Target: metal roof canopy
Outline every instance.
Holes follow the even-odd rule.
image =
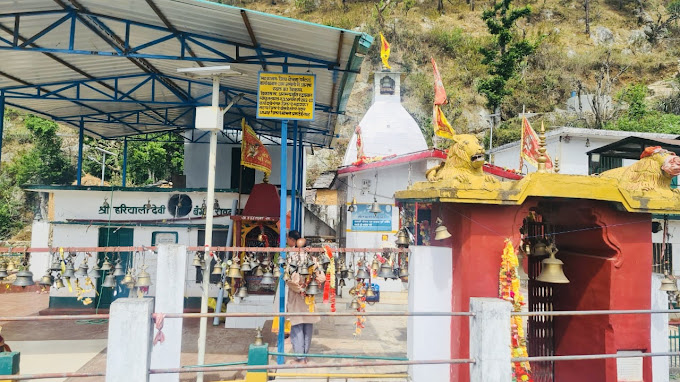
[[[0,0],[0,96],[4,96],[5,104],[83,129],[90,136],[108,139],[164,131],[193,130],[195,106],[210,106],[211,81],[190,78],[177,73],[179,67],[229,65],[242,76],[221,79],[220,105],[225,105],[236,95],[244,93],[245,97],[225,115],[224,132],[240,130],[240,121],[244,116],[257,132],[265,136],[280,137],[280,121],[255,120],[257,97],[258,72],[309,72],[316,75],[316,94],[315,121],[298,121],[302,140],[313,145],[328,146],[333,138],[336,115],[344,111],[356,75],[373,38],[368,35],[201,0],[31,0]]]
[[[587,153],[589,157],[593,154],[599,154],[603,156],[627,159],[640,159],[641,154],[645,148],[653,146],[661,146],[662,148],[680,155],[680,140],[674,139],[654,139],[637,137],[631,136],[598,148],[588,151]]]

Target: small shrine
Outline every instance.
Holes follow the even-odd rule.
[[[566,175],[546,170],[545,137],[542,131],[539,146],[538,171],[519,180],[501,182],[483,172],[484,150],[474,135],[455,135],[445,164],[428,172],[428,180],[416,183],[395,195],[401,209],[413,210],[417,204],[431,206],[429,227],[434,251],[450,253],[451,259],[433,258],[430,262],[441,264],[426,274],[409,273],[410,282],[419,285],[418,277],[449,281],[450,291],[427,291],[453,312],[468,312],[470,297],[507,297],[505,274],[500,268],[509,254],[520,253],[518,273],[528,280],[528,294],[523,300],[514,298],[531,311],[568,311],[652,309],[652,214],[680,214],[680,194],[670,188],[671,179],[680,173],[680,157],[660,148],[649,148],[635,164],[605,172],[597,176]],[[600,354],[616,354],[622,352],[652,352],[652,318],[648,313],[639,315],[535,316],[529,317],[526,334],[515,337],[513,347],[527,350],[529,356]],[[652,380],[652,357],[639,357],[633,362],[628,359],[605,359],[531,363],[529,373],[532,381],[550,381],[615,382],[619,380]],[[469,358],[469,323],[467,317],[451,317],[437,329],[450,335],[450,359]],[[470,381],[469,365],[449,365],[449,381]],[[429,348],[422,348],[420,354],[409,353],[409,357],[428,359]],[[616,375],[624,370],[630,376]],[[413,333],[409,328],[409,340]]]

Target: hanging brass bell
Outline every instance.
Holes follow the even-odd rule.
[[[323,253],[321,257],[320,255],[320,263],[323,265],[329,264],[331,260],[329,256],[325,253]]]
[[[260,282],[260,284],[265,285],[273,285],[274,283],[273,275],[271,271],[268,270],[263,276]]]
[[[254,275],[260,277],[258,276],[263,276],[264,274],[264,273],[261,266],[258,266],[255,271],[254,274]]]
[[[408,248],[410,241],[408,235],[403,227],[398,233],[397,236],[396,245],[399,247],[403,247]]]
[[[290,280],[290,276],[289,272],[284,272],[283,277],[284,281],[286,281]]]
[[[532,251],[531,250],[531,255],[540,257],[548,255],[548,252],[546,243],[542,241],[539,241],[539,242],[535,244]]]
[[[109,261],[108,258],[105,258],[100,270],[105,271],[111,270],[112,269],[112,265]]]
[[[67,262],[65,268],[65,270],[62,275],[63,278],[68,279],[75,277],[75,273],[74,270],[73,265],[71,262]]]
[[[673,292],[677,293],[678,289],[676,281],[674,278],[667,274],[666,274],[665,278],[661,281],[661,285],[660,290],[662,291],[669,292]]]
[[[342,287],[346,286],[346,283],[344,279],[339,279],[338,286]]]
[[[201,265],[201,259],[197,253],[195,253],[193,258],[192,265],[192,266],[196,267],[200,267]]]
[[[88,268],[87,264],[83,262],[75,273],[75,276],[81,277],[85,277],[87,276]]]
[[[99,270],[92,268],[92,270],[88,274],[91,279],[97,279],[101,278],[100,274],[100,270]]]
[[[126,275],[125,274],[125,272],[121,263],[122,262],[118,262],[115,266],[113,274],[113,276],[117,277]]]
[[[228,291],[232,289],[231,288],[230,282],[225,280],[223,284],[223,289],[224,291]]]
[[[408,277],[408,273],[407,269],[402,267],[399,272],[398,276],[399,278],[403,278]]]
[[[147,287],[151,285],[150,275],[146,270],[144,267],[138,276],[136,284],[139,287]]]
[[[241,266],[240,270],[243,272],[248,272],[252,270],[248,261],[246,260]]]
[[[370,278],[370,274],[362,267],[356,273],[356,277],[354,278],[361,279],[368,279]]]
[[[356,298],[354,298],[351,302],[349,306],[349,308],[355,310],[360,308],[360,306]]]
[[[378,277],[382,277],[386,280],[388,279],[395,278],[395,275],[393,269],[388,265],[386,260],[386,262],[382,264],[378,273]]]
[[[258,233],[257,240],[259,242],[264,242],[265,240],[264,236],[261,232],[259,235]]]
[[[555,257],[556,249],[551,246],[554,250],[548,250],[550,256],[542,261],[542,269],[540,275],[535,279],[538,281],[550,283],[555,283],[562,284],[569,283],[569,281],[566,277],[563,272],[563,262]]]
[[[300,264],[298,268],[298,271],[299,275],[303,276],[307,276],[310,275],[308,267],[306,264]]]
[[[352,279],[355,278],[355,274],[353,269],[351,265],[350,266],[347,270],[347,277],[348,279]]]
[[[55,259],[52,263],[50,267],[52,271],[60,271],[61,269],[61,262],[57,259]]]
[[[263,340],[262,331],[262,330],[259,326],[256,330],[256,336],[253,345],[260,346],[264,344]]]
[[[375,271],[378,271],[380,267],[380,262],[376,259],[378,258],[374,258],[374,259],[371,265],[371,269]]]
[[[63,280],[59,277],[58,277],[55,282],[55,287],[56,289],[60,289],[65,287]]]
[[[365,296],[369,298],[371,297],[375,297],[375,293],[372,287],[367,285],[366,292]]]
[[[315,295],[320,293],[319,285],[318,284],[315,279],[312,279],[312,280],[307,287],[305,291],[306,294],[309,295]]]
[[[134,278],[133,278],[131,269],[128,269],[128,270],[125,276],[121,281],[122,284],[126,284],[126,285],[135,283]]]
[[[6,269],[7,272],[12,272],[16,270],[16,268],[13,262],[11,261],[9,261],[7,266]]]
[[[252,258],[250,261],[250,266],[251,270],[253,270],[258,267],[259,263],[256,259]]]
[[[230,278],[242,278],[240,268],[237,262],[232,260],[232,264],[230,266],[226,276]]]
[[[106,275],[106,276],[103,283],[102,282],[102,287],[112,288],[116,286],[115,279],[115,278],[112,273],[110,273]]]
[[[274,267],[273,273],[272,276],[275,279],[279,279],[281,275],[281,272],[279,267]]]
[[[25,270],[21,270],[16,274],[16,278],[14,282],[12,284],[13,286],[17,286],[24,287],[34,285],[33,276],[32,272]]]
[[[95,258],[94,264],[90,269],[93,271],[99,271],[100,269],[100,268],[96,259]]]
[[[342,259],[340,262],[341,266],[340,267],[340,271],[341,273],[345,273],[349,270],[346,264]]]
[[[442,219],[438,217],[436,220],[436,224],[437,226],[435,230],[435,240],[443,240],[451,237],[452,236],[449,232],[447,228],[443,223]]]
[[[244,285],[239,288],[237,295],[237,297],[243,298],[247,298],[249,295],[247,289],[248,288]]]
[[[374,201],[371,205],[370,212],[376,215],[381,212],[381,209],[379,204],[378,204],[376,199],[374,197]]]
[[[218,258],[211,274],[214,275],[221,275],[222,273],[222,263],[221,263]]]
[[[52,270],[48,269],[45,274],[41,279],[39,282],[40,285],[47,286],[51,286],[53,282],[53,278],[51,275],[51,271]]]
[[[357,206],[356,199],[353,197],[351,204],[348,207],[348,212],[355,212]]]

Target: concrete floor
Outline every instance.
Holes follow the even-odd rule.
[[[21,351],[21,373],[70,372],[98,372],[106,370],[106,354],[107,322],[96,322],[84,320],[63,321],[0,322],[2,333],[13,350]],[[329,317],[316,324],[310,353],[365,355],[406,357],[406,317],[369,317],[360,336],[353,336],[355,319],[351,317]],[[255,329],[225,329],[223,324],[214,328],[209,320],[206,348],[206,363],[223,363],[247,360],[248,346],[255,338]],[[0,294],[0,316],[15,316],[36,315],[48,306],[48,295],[35,293]],[[327,366],[322,368],[295,370],[301,374],[318,373],[406,373],[406,367],[339,368],[332,365],[350,360],[316,358],[310,362]],[[186,319],[183,330],[181,365],[192,365],[197,363],[197,342],[199,319]],[[381,297],[383,301],[367,308],[368,311],[406,311],[406,293],[391,294],[383,293]],[[221,381],[245,378],[245,372],[206,372],[205,381]],[[276,335],[270,331],[270,320],[263,334],[272,351],[276,351]],[[104,377],[72,378],[67,382],[102,382]],[[337,304],[337,311],[344,311],[349,300],[340,298]],[[195,381],[195,374],[187,373],[180,376],[182,382]],[[353,379],[303,379],[307,381],[353,381]],[[329,305],[317,304],[320,311],[329,311]],[[303,380],[302,376],[293,378],[276,378],[287,381]],[[380,379],[380,381],[405,381],[405,379]],[[289,342],[285,347],[286,352],[292,352]],[[44,381],[63,381],[63,379],[50,379]],[[377,379],[363,379],[360,381],[369,381]],[[273,364],[277,361],[273,359],[269,362]]]

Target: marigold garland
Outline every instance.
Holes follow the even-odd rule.
[[[513,311],[519,312],[525,304],[523,296],[520,290],[520,281],[518,275],[518,266],[520,266],[511,241],[506,239],[503,251],[502,260],[499,275],[499,297],[512,303]],[[512,357],[528,357],[525,335],[523,325],[523,320],[521,316],[513,316],[511,319],[511,353]],[[532,382],[531,371],[529,362],[515,362],[512,366],[512,373],[513,381]]]

